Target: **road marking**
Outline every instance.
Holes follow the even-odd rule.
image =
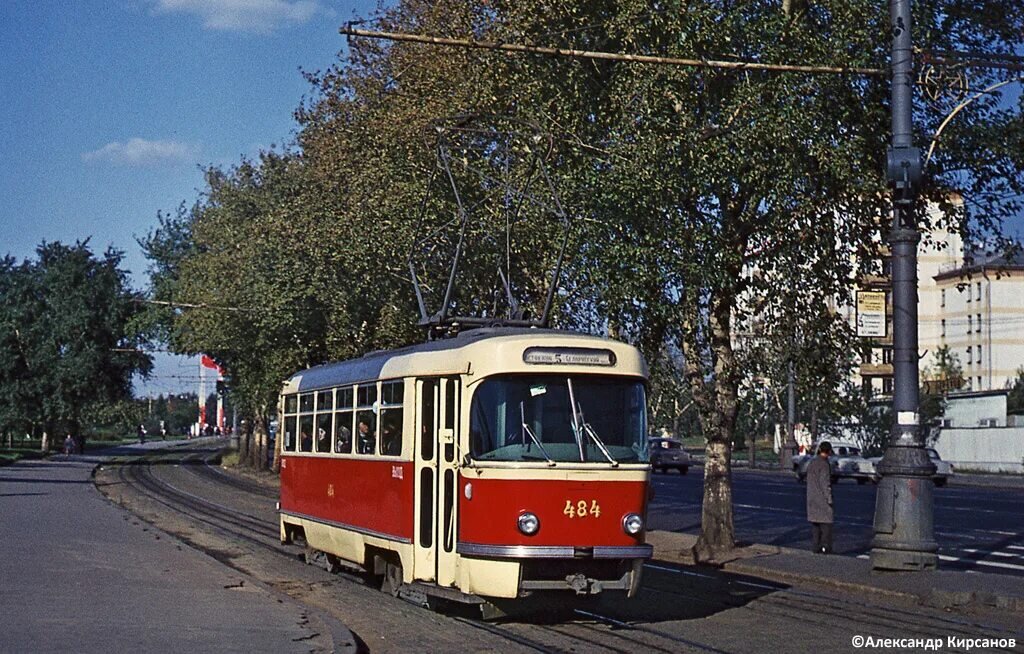
[[[1024,571],[1024,565],[1020,565],[996,562],[983,561],[950,556],[939,554],[938,558],[945,561],[960,562],[989,567],[994,567]]]
[[[1022,555],[1007,552],[983,550],[975,549],[961,548],[960,551],[975,554],[982,554],[991,556],[1015,558],[1018,558]]]
[[[1024,550],[1024,546],[1010,545],[1005,546],[1009,549],[1022,550]]]
[[[644,567],[656,570],[670,572],[683,575],[710,579],[714,579],[714,576],[672,568],[664,567],[645,563]]]

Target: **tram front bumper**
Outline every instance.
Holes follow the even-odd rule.
[[[626,591],[629,597],[633,597],[639,588],[642,570],[642,559],[637,559],[632,562],[630,569],[626,570],[620,578],[613,580],[593,578],[581,572],[567,575],[561,580],[537,580],[523,579],[520,583],[520,596],[526,596],[535,591],[546,591],[550,590],[559,591],[569,590],[574,591],[576,595],[596,595],[606,591]]]

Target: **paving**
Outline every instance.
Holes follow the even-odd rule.
[[[334,618],[318,613],[170,537],[110,504],[94,487],[91,477],[97,458],[56,456],[48,460],[24,462],[0,468],[0,611],[5,625],[0,632],[0,652],[108,652],[112,651],[277,652],[340,651],[355,647],[352,634]],[[156,442],[146,447],[166,447],[168,443]]]
[[[817,554],[808,551],[761,544],[752,544],[738,548],[725,560],[713,566],[726,571],[788,584],[808,584],[853,592],[903,598],[931,607],[947,609],[962,607],[996,608],[1024,615],[1024,578],[994,574],[984,574],[955,570],[939,570],[916,572],[874,572],[869,559]],[[654,545],[654,561],[690,566],[694,565],[691,550],[697,539],[694,535],[655,530],[648,533],[648,542]]]

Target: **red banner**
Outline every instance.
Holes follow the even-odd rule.
[[[201,365],[207,368],[217,370],[220,375],[224,374],[223,368],[218,364],[210,357],[204,354],[205,355],[201,355]]]

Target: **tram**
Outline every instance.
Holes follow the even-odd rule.
[[[385,591],[477,603],[496,598],[524,598],[539,592],[585,596],[611,591],[633,596],[639,585],[643,561],[653,554],[644,539],[650,476],[646,436],[646,365],[638,350],[621,342],[557,330],[501,327],[472,329],[454,337],[303,370],[284,383],[279,406],[282,442],[279,520],[281,542],[305,543],[308,556],[322,556],[329,566],[347,562],[376,576]]]

